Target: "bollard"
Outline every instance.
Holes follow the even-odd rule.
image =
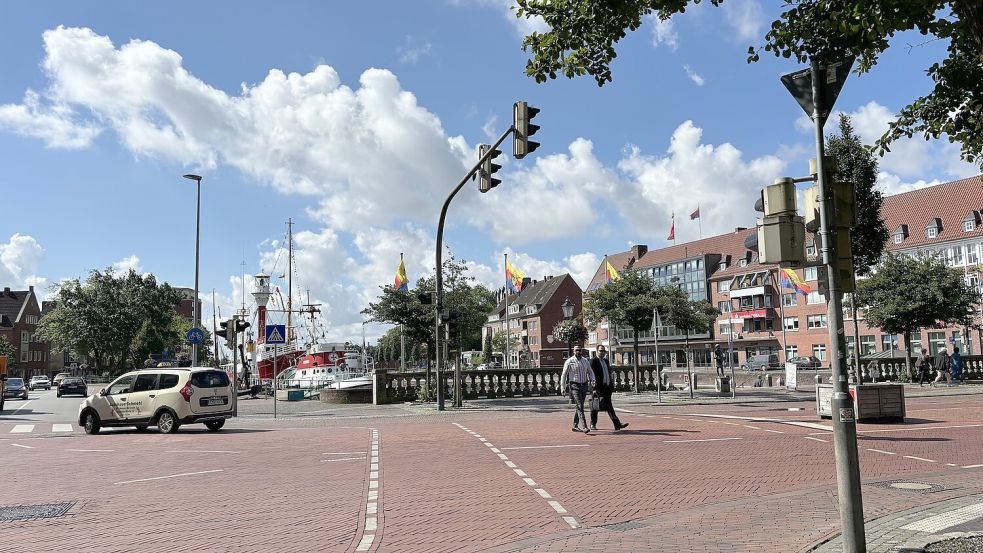
[[[696,390],[698,386],[698,376],[696,372],[692,372],[694,373],[691,373],[691,384],[690,382],[691,389]]]
[[[823,382],[823,376],[820,374],[816,374],[815,380],[816,384],[822,384]]]
[[[764,386],[768,387],[772,387],[773,383],[772,376],[771,374],[768,374],[764,375]]]

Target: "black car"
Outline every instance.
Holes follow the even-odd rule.
[[[4,398],[19,398],[24,400],[28,400],[28,387],[23,378],[7,378],[6,385],[3,394]]]
[[[86,382],[82,378],[74,377],[66,377],[59,383],[57,391],[57,397],[61,397],[64,395],[79,395],[86,398],[89,394]]]

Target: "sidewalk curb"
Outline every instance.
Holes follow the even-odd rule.
[[[926,535],[919,538],[910,540],[895,549],[900,553],[924,553],[926,547],[935,543],[952,539],[983,536],[983,532],[950,532],[952,533]]]

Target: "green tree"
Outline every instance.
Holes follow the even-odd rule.
[[[507,333],[503,330],[494,334],[491,340],[491,347],[494,352],[505,353],[507,343],[509,351],[516,351],[520,345],[521,341],[518,332]],[[492,360],[490,356],[488,360]]]
[[[560,320],[555,324],[552,333],[554,339],[560,343],[569,345],[581,343],[587,340],[589,333],[583,323],[580,319]]]
[[[911,335],[920,328],[942,328],[953,325],[968,326],[973,325],[973,312],[977,299],[975,292],[964,282],[962,274],[948,268],[942,259],[926,256],[915,258],[904,255],[895,255],[888,253],[875,273],[858,283],[856,298],[857,304],[864,307],[865,320],[870,327],[879,327],[889,334],[902,334],[905,346],[907,371],[910,376],[912,366]]]
[[[492,336],[486,336],[482,341],[482,362],[486,363],[491,362],[493,358],[492,354],[493,350]]]
[[[661,321],[678,329],[683,331],[685,336],[685,351],[687,367],[691,367],[691,359],[689,337],[691,333],[704,333],[709,331],[720,312],[707,301],[694,301],[683,291],[679,287],[670,285],[655,287],[655,295]]]
[[[978,0],[784,0],[785,11],[770,25],[762,46],[748,48],[748,62],[757,61],[762,50],[783,58],[795,58],[800,64],[815,59],[821,62],[829,62],[857,56],[859,73],[869,72],[876,64],[879,56],[891,46],[890,39],[898,33],[913,30],[932,40],[947,42],[947,56],[926,70],[935,83],[934,90],[904,107],[877,144],[881,153],[888,151],[891,142],[903,136],[923,135],[927,139],[945,135],[950,142],[960,143],[964,160],[983,163],[983,7]],[[644,16],[653,14],[665,21],[702,0],[518,0],[517,17],[541,16],[551,29],[543,33],[533,32],[524,39],[523,48],[533,54],[526,67],[526,74],[543,83],[560,73],[569,78],[591,74],[600,86],[612,80],[610,64],[617,55],[614,44],[642,25]],[[724,0],[709,0],[712,5],[719,6]]]
[[[14,354],[16,353],[16,349],[14,345],[8,340],[6,336],[0,335],[0,356],[6,356],[9,363],[13,358]]]
[[[611,324],[632,329],[635,337],[633,341],[633,366],[635,391],[639,392],[638,345],[637,337],[642,330],[647,330],[651,328],[658,299],[653,283],[649,277],[638,271],[625,271],[615,280],[589,293],[584,304],[584,318],[590,326],[595,327],[601,320],[607,320]]]

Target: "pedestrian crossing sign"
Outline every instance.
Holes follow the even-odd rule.
[[[266,325],[265,330],[265,342],[269,344],[283,344],[287,341],[285,340],[286,332],[285,325]]]

